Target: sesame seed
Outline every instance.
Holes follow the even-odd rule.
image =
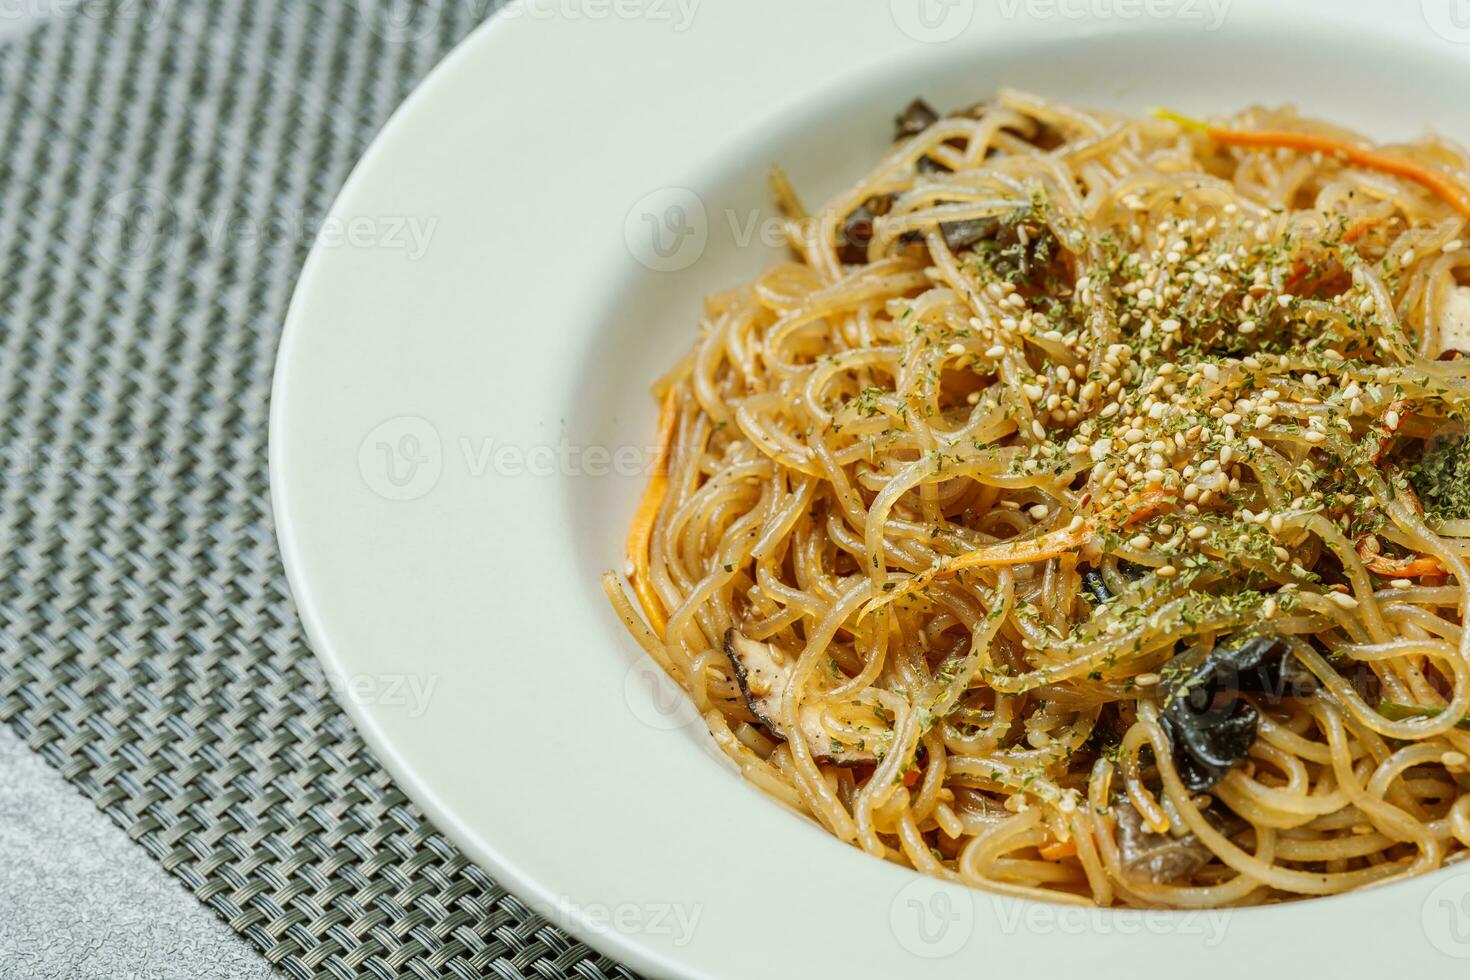
[[[1039,521],[1045,519],[1050,513],[1049,509],[1046,505],[1038,504],[1029,508],[1028,513],[1034,519]]]
[[[1162,681],[1162,676],[1155,672],[1147,672],[1138,675],[1134,679],[1135,684],[1139,687],[1145,688],[1156,686]]]
[[[1129,545],[1135,550],[1144,550],[1150,547],[1152,543],[1152,539],[1145,535],[1140,534],[1135,536],[1130,540]]]
[[[1335,592],[1326,594],[1328,599],[1340,607],[1346,610],[1352,610],[1358,608],[1359,602],[1356,598],[1345,593]]]
[[[1158,577],[1165,579],[1174,578],[1177,574],[1177,569],[1172,565],[1167,564],[1157,569],[1156,573]]]

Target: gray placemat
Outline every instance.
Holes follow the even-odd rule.
[[[460,855],[392,784],[333,701],[292,608],[271,525],[266,464],[268,397],[279,328],[316,224],[370,138],[416,81],[491,10],[486,0],[56,0],[57,17],[0,47],[0,718],[198,896],[291,977],[632,976],[541,921]]]

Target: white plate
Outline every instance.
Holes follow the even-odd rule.
[[[701,295],[749,276],[767,263],[765,169],[779,159],[811,200],[865,171],[886,145],[891,116],[915,93],[942,105],[968,104],[1006,83],[1090,105],[1138,109],[1161,103],[1203,113],[1283,100],[1391,139],[1437,129],[1470,137],[1470,24],[1445,0],[1388,4],[1193,0],[544,0],[503,14],[465,43],[403,107],[356,170],[304,272],[282,343],[271,425],[272,486],[287,572],[312,641],[367,740],[404,788],[465,851],[552,918],[601,949],[650,974],[697,977],[1034,975],[1085,965],[1090,975],[1130,975],[1156,967],[1208,978],[1319,967],[1331,952],[1350,945],[1358,975],[1404,973],[1470,956],[1470,876],[1460,870],[1353,896],[1229,914],[1075,913],[941,885],[868,858],[766,800],[719,759],[693,713],[662,691],[600,596],[598,574],[618,562],[654,420],[646,385],[692,342]]]

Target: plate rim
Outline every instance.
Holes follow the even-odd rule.
[[[490,869],[497,881],[520,896],[532,896],[564,915],[555,923],[595,949],[641,971],[659,975],[702,977],[716,976],[619,931],[597,928],[570,897],[561,895],[509,855],[485,845],[458,815],[441,805],[439,794],[405,761],[371,705],[348,698],[337,698],[380,764],[433,823],[474,861]],[[340,671],[350,663],[330,637],[303,566],[304,560],[293,535],[293,506],[287,498],[280,451],[291,408],[289,376],[295,350],[307,330],[303,296],[311,292],[332,252],[314,243],[298,279],[280,337],[272,381],[268,442],[271,505],[275,519],[277,542],[293,599],[313,652],[328,670]],[[375,179],[379,161],[392,154],[395,141],[424,105],[434,102],[462,65],[483,55],[490,43],[510,38],[520,25],[513,13],[528,6],[528,0],[511,0],[463,39],[424,77],[378,132],[351,171],[328,212],[328,223],[347,217],[344,207]],[[1271,909],[1271,916],[1282,919],[1293,909],[1317,907],[1366,894],[1361,892]],[[1311,8],[1340,9],[1357,5],[1355,0],[1335,6],[1325,0],[1300,0],[1289,9],[1292,16],[1303,14]],[[1245,909],[1233,912],[1246,917],[1263,910]],[[1239,0],[1241,6],[1254,7],[1254,0]]]

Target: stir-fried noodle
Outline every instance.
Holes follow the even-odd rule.
[[[1251,904],[1332,893],[1433,870],[1470,854],[1470,567],[1470,357],[1469,155],[1441,138],[1379,148],[1330,124],[1257,108],[1211,126],[1174,116],[1126,119],[1005,91],[994,101],[942,117],[917,102],[900,117],[896,146],[868,175],[821,210],[808,213],[782,174],[773,175],[794,259],[709,300],[698,345],[659,385],[664,453],[628,538],[631,599],[610,572],[607,594],[649,654],[690,693],[720,746],[752,782],[865,852],[935,875],[1009,893],[1103,905],[1196,907]]]

